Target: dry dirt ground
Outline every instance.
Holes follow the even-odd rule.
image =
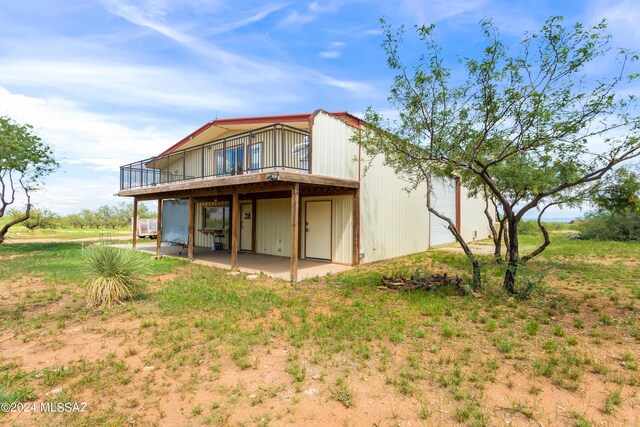
[[[265,278],[253,282],[217,269],[193,265],[179,265],[150,279],[148,296],[111,309],[99,310],[86,307],[79,280],[48,280],[46,275],[4,272],[0,279],[0,397],[22,392],[28,401],[87,402],[86,414],[48,414],[37,412],[0,414],[0,425],[157,425],[162,426],[217,425],[352,425],[356,426],[415,425],[640,425],[640,321],[640,297],[636,275],[628,288],[581,284],[582,276],[551,270],[546,291],[523,303],[490,290],[479,296],[400,294],[375,287],[376,274],[403,270],[406,265],[420,265],[426,270],[458,272],[456,264],[444,255],[424,254],[417,257],[366,267],[342,276],[306,281],[296,285]],[[637,272],[638,265],[632,258],[617,260],[626,273]],[[0,254],[0,263],[17,262],[25,254]],[[584,263],[603,267],[604,260],[585,257]]]

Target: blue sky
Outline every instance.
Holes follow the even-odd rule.
[[[381,16],[393,25],[435,24],[447,56],[470,54],[480,40],[477,22],[483,18],[493,18],[506,37],[516,41],[523,31],[537,29],[549,15],[563,15],[569,23],[579,21],[589,25],[607,17],[617,45],[634,48],[640,43],[640,8],[635,1],[493,1],[489,0],[311,1],[270,1],[180,0],[28,1],[0,0],[0,114],[33,124],[41,137],[53,146],[62,166],[34,197],[36,204],[64,214],[119,201],[113,195],[118,189],[118,165],[157,154],[205,122],[220,117],[310,112],[316,109],[345,110],[357,114],[369,106],[388,112],[386,98],[393,74],[388,70],[380,44],[382,37],[378,21]],[[573,216],[574,212],[551,212],[548,216]]]

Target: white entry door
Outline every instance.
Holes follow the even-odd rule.
[[[455,225],[456,219],[456,181],[452,178],[434,178],[432,180],[431,204],[435,210],[451,219]],[[455,242],[455,238],[452,233],[448,230],[448,223],[431,213],[430,222],[430,246],[436,246]]]
[[[331,246],[332,224],[331,217],[332,205],[332,201],[307,201],[305,211],[305,254],[306,258],[313,258],[327,260],[331,260]]]
[[[252,206],[251,204],[241,204],[240,207],[240,250],[248,251],[252,251],[252,231],[253,227]]]

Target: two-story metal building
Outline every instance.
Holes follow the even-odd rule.
[[[238,252],[270,255],[290,258],[291,280],[298,280],[298,259],[323,260],[341,264],[356,265],[424,251],[430,247],[455,241],[442,220],[429,215],[425,205],[426,185],[407,193],[405,181],[379,159],[366,159],[352,137],[365,123],[346,112],[328,112],[318,109],[315,113],[212,120],[157,156],[120,167],[120,196],[134,197],[134,212],[139,201],[158,200],[158,253],[163,241],[180,242],[186,245],[188,256],[193,259],[195,247],[229,252],[231,268],[238,268]],[[482,200],[467,197],[457,179],[434,181],[433,193],[436,207],[454,218],[465,239],[486,238],[489,233]]]

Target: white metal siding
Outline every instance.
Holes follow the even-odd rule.
[[[290,256],[290,234],[291,202],[289,198],[283,199],[273,199],[257,200],[256,211],[256,253],[284,256]]]
[[[323,112],[319,112],[314,118],[312,134],[312,173],[319,175],[338,177],[350,179],[358,179],[358,162],[353,160],[358,157],[358,145],[350,141],[356,130],[341,120]]]
[[[485,203],[481,197],[470,198],[466,189],[462,185],[461,192],[461,234],[465,241],[480,240],[488,238],[491,234],[488,221],[484,213]],[[491,204],[490,213],[494,216],[492,211],[493,207]]]
[[[455,179],[449,178],[438,178],[434,177],[432,180],[431,204],[435,210],[451,219],[455,225],[456,219],[456,183]],[[456,242],[455,238],[448,228],[448,223],[431,213],[430,226],[430,246],[436,246]]]
[[[349,195],[339,195],[341,196],[315,197],[301,198],[302,221],[301,236],[301,247],[304,248],[305,243],[304,222],[306,205],[306,201],[323,200],[332,200],[332,261],[336,263],[348,264],[352,264],[352,254],[353,234],[352,211],[353,196]],[[306,254],[302,250],[302,258]]]
[[[405,191],[407,183],[395,174],[392,168],[384,165],[381,158],[377,157],[373,161],[367,173],[362,175],[360,192],[361,198],[360,215],[361,237],[361,250],[364,254],[363,262],[371,262],[421,252],[427,250],[429,243],[429,218],[426,206],[426,183],[409,193]]]
[[[290,256],[290,213],[291,205],[289,197],[282,199],[275,199],[257,200],[256,211],[256,252],[266,254],[282,256]],[[306,201],[319,200],[332,200],[332,262],[351,264],[352,260],[352,196],[346,195],[345,196],[313,197],[301,199],[301,215],[303,222],[305,217]],[[304,248],[304,222],[301,228],[301,247]],[[304,257],[304,249],[301,256]]]

